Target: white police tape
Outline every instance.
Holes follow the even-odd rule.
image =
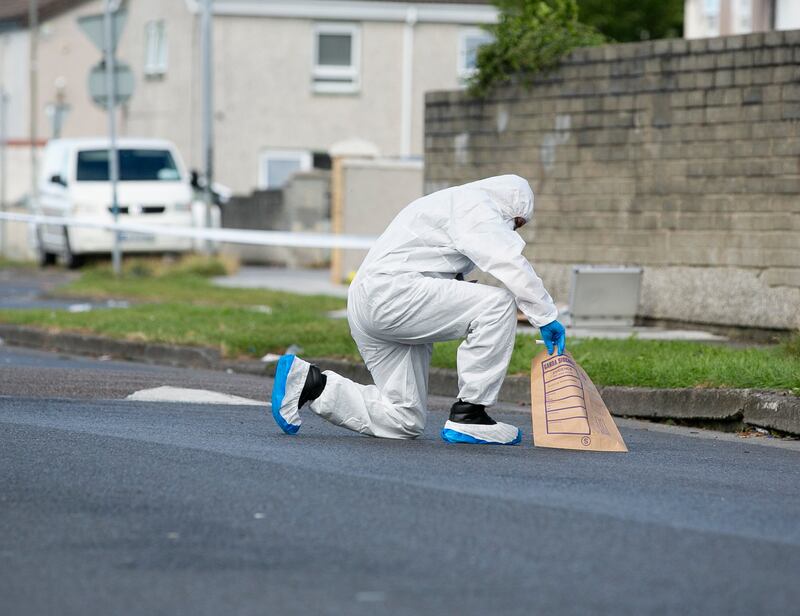
[[[106,230],[199,239],[238,244],[314,248],[369,249],[377,238],[369,236],[280,231],[189,227],[178,227],[148,224],[103,222],[84,218],[49,216],[0,212],[0,220],[33,223],[33,224],[105,229]]]

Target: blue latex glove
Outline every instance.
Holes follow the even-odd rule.
[[[565,349],[565,343],[566,339],[565,334],[565,329],[559,321],[555,320],[550,323],[539,328],[542,340],[544,341],[549,354],[553,354],[555,347],[557,347],[559,355],[562,355]]]

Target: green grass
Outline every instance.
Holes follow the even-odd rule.
[[[11,260],[4,257],[0,256],[0,269],[6,268],[23,269],[28,269],[36,267],[36,263],[32,261],[27,261]]]
[[[290,345],[299,343],[308,357],[359,357],[356,348],[350,337],[346,321],[327,319],[307,304],[275,294],[272,299],[279,300],[264,305],[271,305],[273,314],[263,314],[247,308],[227,306],[191,305],[177,303],[139,304],[126,309],[101,310],[79,313],[48,310],[14,310],[0,311],[0,321],[46,328],[50,330],[95,333],[122,339],[217,347],[228,357],[259,357],[268,352],[281,353]],[[328,298],[313,298],[308,301],[318,305],[328,303]]]
[[[332,357],[359,360],[359,356],[345,320],[327,319],[326,312],[345,307],[345,300],[321,296],[310,297],[256,289],[230,289],[213,286],[204,276],[217,273],[216,267],[196,263],[191,268],[181,265],[154,272],[131,264],[126,275],[116,280],[106,268],[88,270],[77,280],[58,292],[70,297],[127,299],[139,302],[129,308],[76,313],[48,310],[0,310],[0,321],[55,330],[90,332],[117,338],[216,347],[229,357],[259,357],[268,352],[281,354],[289,345],[298,344],[306,357]],[[597,384],[660,387],[727,387],[790,390],[800,395],[800,336],[778,347],[741,348],[686,342],[628,340],[568,340],[568,349]],[[513,374],[527,374],[532,357],[542,349],[529,336],[518,336],[509,371]],[[433,366],[454,369],[458,340],[434,345]],[[267,305],[272,312],[262,312]]]
[[[630,338],[625,340],[569,339],[567,345],[570,352],[596,384],[666,388],[699,387],[723,387],[790,390],[800,396],[800,354],[793,353],[788,345],[765,348],[737,348],[720,345],[675,341],[647,341]],[[510,374],[523,374],[530,370],[531,359],[542,349],[531,337],[518,335],[509,369]],[[457,341],[438,345],[434,353],[434,364],[453,368]]]
[[[574,356],[592,378],[605,385],[634,385],[665,388],[697,386],[793,390],[800,395],[800,357],[789,352],[785,346],[745,348],[687,342],[643,341],[632,339],[616,341],[607,341],[594,339],[581,342],[572,346]]]
[[[108,266],[86,269],[80,278],[59,289],[56,294],[62,297],[100,300],[107,299],[125,299],[139,302],[126,309],[100,310],[84,313],[46,310],[0,311],[0,321],[55,329],[96,333],[124,339],[217,347],[228,357],[261,356],[268,352],[281,352],[292,344],[300,345],[308,356],[359,357],[345,321],[329,319],[325,313],[346,307],[345,299],[323,296],[302,296],[281,292],[257,289],[235,289],[216,286],[206,278],[230,271],[232,266],[219,260],[190,257],[174,263],[151,259],[127,259],[122,277],[114,277]]]
[[[127,299],[139,302],[157,302],[195,306],[238,307],[266,305],[272,308],[276,317],[282,313],[301,311],[306,317],[310,313],[314,315],[346,307],[345,299],[323,296],[303,297],[287,293],[257,289],[238,289],[216,286],[200,275],[183,273],[172,273],[154,277],[132,275],[115,278],[104,270],[89,270],[76,281],[58,290],[58,296],[91,299]]]

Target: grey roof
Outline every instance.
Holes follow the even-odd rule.
[[[0,0],[0,21],[6,28],[14,26],[21,27],[26,27],[28,24],[28,15],[30,0]],[[40,22],[56,15],[86,2],[88,0],[38,0],[38,13]]]
[[[5,28],[12,27],[26,27],[28,22],[28,13],[30,0],[0,0],[0,22]],[[42,21],[84,3],[89,0],[38,0],[39,19]],[[455,4],[478,5],[492,5],[491,0],[362,0],[373,2],[404,2],[418,4]],[[330,2],[335,2],[340,0],[326,0]]]
[[[457,4],[480,5],[491,5],[494,3],[490,0],[365,0],[363,1],[386,2],[402,2],[416,4]],[[338,0],[327,0],[332,2]]]
[[[455,5],[459,4],[466,5],[478,5],[489,6],[495,4],[490,0],[359,0],[366,2],[398,3],[417,4],[446,4]],[[334,3],[342,0],[322,0],[327,2]]]

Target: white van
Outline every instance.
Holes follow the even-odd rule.
[[[175,146],[166,140],[122,138],[117,141],[119,153],[119,181],[117,186],[119,221],[161,225],[189,227],[193,225],[193,193],[189,175]],[[108,139],[51,139],[45,149],[39,186],[39,213],[44,215],[83,218],[113,222],[111,189],[108,167]],[[59,254],[69,268],[79,266],[84,255],[111,253],[113,245],[113,233],[102,229],[68,226],[40,225],[35,240],[42,265],[54,263]],[[150,234],[122,233],[122,253],[181,252],[193,249],[192,239]]]

